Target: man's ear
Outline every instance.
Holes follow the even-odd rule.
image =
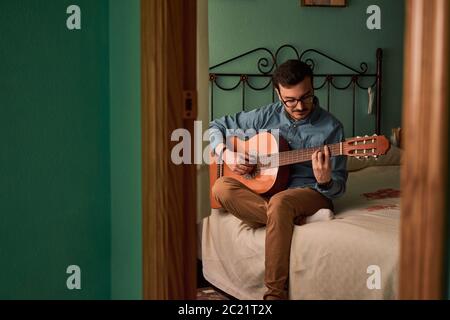
[[[281,95],[279,89],[278,88],[274,90],[277,92],[277,95],[280,101],[282,101]]]

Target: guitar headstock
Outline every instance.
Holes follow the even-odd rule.
[[[378,156],[386,154],[390,147],[390,143],[388,139],[384,136],[372,135],[374,136],[356,137],[347,139],[344,143],[343,148],[343,154],[350,157],[363,158],[368,158],[372,157],[377,158]]]

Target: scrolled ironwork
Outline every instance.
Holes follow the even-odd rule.
[[[368,71],[368,67],[367,63],[363,62],[360,65],[360,70],[358,70],[334,58],[316,49],[308,49],[304,51],[303,51],[301,55],[300,56],[300,60],[305,61],[305,62],[312,61],[315,66],[314,62],[315,61],[310,58],[305,58],[306,55],[310,53],[314,53],[327,59],[328,60],[332,61],[338,65],[339,65],[355,73],[363,75],[364,74]]]
[[[367,90],[371,87],[375,87],[377,83],[377,79],[376,76],[372,83],[368,86],[364,86],[359,82],[360,80],[360,78],[357,79],[356,84],[359,88],[363,90]]]
[[[262,51],[268,53],[272,59],[272,61],[271,61],[266,57],[262,57],[258,59],[257,63],[257,67],[258,71],[262,74],[268,74],[273,71],[274,68],[276,64],[276,60],[275,56],[269,49],[262,47],[261,47],[246,52],[242,54],[215,65],[209,68],[210,71],[218,68],[225,65],[238,60],[246,56],[252,55],[256,52]],[[263,68],[269,68],[269,70],[265,71],[264,72]]]
[[[242,79],[240,78],[237,83],[233,86],[229,87],[224,87],[223,85],[219,84],[219,77],[216,76],[213,81],[216,86],[222,90],[227,91],[231,91],[239,87],[239,86],[242,82]]]
[[[377,49],[376,54],[376,73],[369,73],[368,63],[362,62],[355,68],[323,52],[316,49],[306,49],[300,53],[295,47],[289,44],[284,44],[274,51],[267,48],[261,47],[251,50],[215,65],[209,68],[210,72],[209,76],[210,84],[211,119],[214,119],[214,87],[226,91],[232,91],[241,88],[242,94],[242,110],[245,110],[245,105],[246,101],[245,96],[248,89],[259,92],[268,89],[272,84],[272,72],[281,62],[282,53],[289,50],[294,59],[295,58],[303,61],[309,65],[313,71],[319,66],[318,62],[312,57],[324,59],[344,68],[349,73],[324,73],[314,72],[314,79],[322,78],[324,80],[314,85],[314,90],[320,90],[326,88],[327,94],[327,108],[329,111],[330,105],[331,89],[340,90],[346,90],[351,87],[353,99],[352,103],[353,113],[353,133],[355,130],[355,122],[356,88],[366,90],[370,87],[376,87],[376,114],[375,129],[377,134],[381,134],[381,101],[382,67],[382,49]],[[219,67],[223,67],[236,61],[254,54],[264,54],[265,56],[257,58],[256,65],[257,73],[231,73],[215,72]],[[223,78],[234,78],[237,80],[230,86],[226,86],[219,81]],[[257,78],[266,78],[268,82],[261,85],[257,85],[251,80]],[[360,80],[364,78],[373,78],[373,82],[368,86],[362,84]],[[335,80],[344,78],[350,80],[343,85],[338,85]],[[275,92],[272,85],[272,102],[275,98]]]
[[[278,59],[280,52],[287,48],[292,50],[294,52],[297,59],[300,59],[300,56],[298,51],[294,46],[287,44],[285,45],[283,45],[277,49],[274,56],[275,58],[275,63],[278,67]]]
[[[262,91],[268,88],[272,83],[272,79],[269,79],[267,83],[263,86],[261,87],[257,87],[252,84],[250,80],[250,77],[247,81],[247,85],[252,89],[256,91]]]

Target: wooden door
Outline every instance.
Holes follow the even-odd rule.
[[[450,17],[448,0],[407,0],[406,5],[406,21],[403,122],[405,147],[404,160],[402,171],[401,257],[400,262],[400,299],[443,299],[444,290],[445,224],[447,212],[446,204],[447,184],[447,175],[449,83],[448,79],[449,61],[449,23]]]
[[[195,104],[191,115],[185,116],[183,94],[190,91],[195,97],[196,83],[196,0],[141,0],[142,105],[143,181],[143,263],[144,299],[195,299],[196,289],[196,175],[195,165],[173,165],[170,155],[174,143],[170,141],[171,133],[178,128],[186,128],[193,134],[193,120],[195,116]]]

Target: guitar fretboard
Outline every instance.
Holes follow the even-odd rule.
[[[278,153],[268,155],[264,155],[258,156],[258,160],[260,167],[267,168],[272,168],[280,166],[290,165],[292,164],[310,161],[313,153],[319,150],[324,151],[324,146],[320,147],[301,149],[286,151]],[[330,156],[336,156],[343,155],[342,143],[328,145],[330,152]]]

